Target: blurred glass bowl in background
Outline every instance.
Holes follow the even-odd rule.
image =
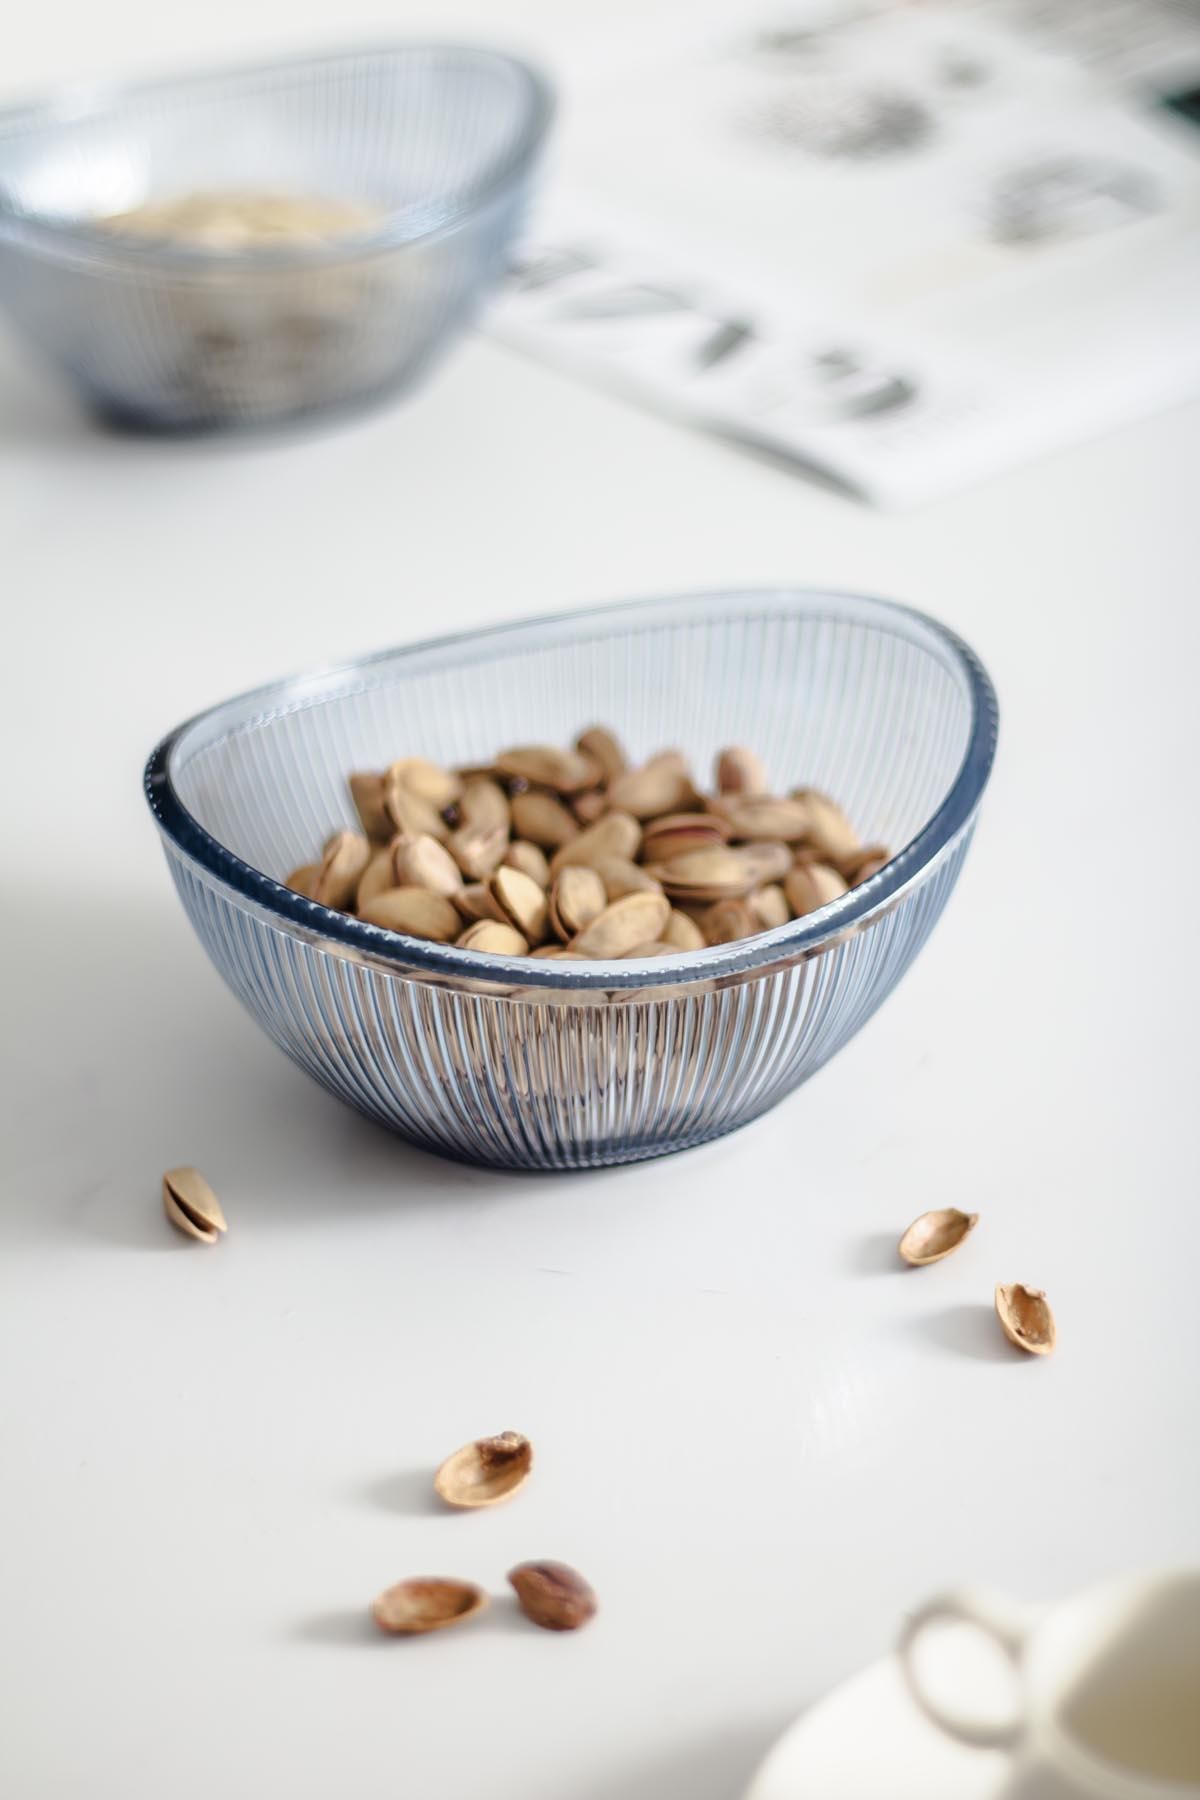
[[[517,226],[553,107],[540,75],[510,55],[474,47],[394,44],[71,96],[0,116],[0,300],[29,340],[66,374],[93,409],[113,420],[162,431],[274,423],[371,398],[407,384],[451,341],[501,267],[505,248]],[[358,210],[354,228],[342,236],[229,248],[119,229],[112,217],[199,194],[288,195]]]

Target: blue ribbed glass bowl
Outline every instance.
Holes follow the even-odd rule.
[[[997,718],[993,687],[970,649],[936,622],[886,602],[817,592],[777,589],[665,599],[532,621],[385,653],[346,667],[281,682],[223,704],[175,730],[153,753],[145,784],[179,895],[208,955],[233,991],[279,1046],[326,1088],[411,1140],[462,1159],[513,1168],[585,1167],[646,1158],[714,1138],[762,1114],[824,1064],[869,1018],[909,966],[938,919],[960,870],[994,756]],[[758,748],[780,787],[809,783],[837,796],[864,835],[900,852],[880,873],[821,911],[749,940],[648,961],[600,963],[499,958],[414,940],[333,912],[279,885],[338,825],[355,826],[345,774],[419,753],[449,764],[483,762],[512,742],[566,743],[595,721],[612,724],[635,757],[677,744],[706,772],[717,747],[739,741]]]
[[[153,430],[187,430],[272,423],[366,400],[409,383],[454,336],[496,274],[519,219],[552,110],[546,85],[526,64],[495,51],[471,47],[396,44],[79,95],[0,115],[0,300],[23,332],[102,415]],[[371,228],[327,244],[233,251],[116,237],[97,221],[142,204],[215,189],[316,195],[365,203],[378,213]]]

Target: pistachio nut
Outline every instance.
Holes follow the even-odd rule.
[[[196,1168],[184,1166],[166,1170],[162,1179],[162,1195],[165,1214],[170,1222],[184,1234],[207,1244],[215,1244],[227,1227],[221,1206],[209,1184]]]
[[[358,914],[364,922],[414,937],[450,944],[460,935],[461,928],[459,914],[451,900],[421,887],[410,885],[390,888],[374,896]]]

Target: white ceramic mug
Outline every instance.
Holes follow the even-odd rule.
[[[990,1597],[961,1592],[936,1599],[921,1608],[906,1624],[897,1649],[910,1691],[927,1716],[945,1732],[972,1746],[1010,1749],[1013,1759],[1011,1794],[1025,1800],[1187,1800],[1200,1794],[1200,1573],[1199,1569],[1121,1580],[1087,1592],[1060,1606],[1033,1611]],[[989,1719],[961,1714],[935,1691],[921,1669],[920,1645],[932,1630],[948,1624],[968,1625],[985,1634],[1012,1661],[1019,1683],[1019,1702],[1009,1717]]]

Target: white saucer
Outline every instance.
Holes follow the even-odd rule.
[[[743,1800],[1001,1800],[1012,1761],[1001,1752],[963,1748],[927,1722],[910,1699],[894,1658],[888,1657],[864,1670],[813,1706],[780,1739],[754,1778]]]

